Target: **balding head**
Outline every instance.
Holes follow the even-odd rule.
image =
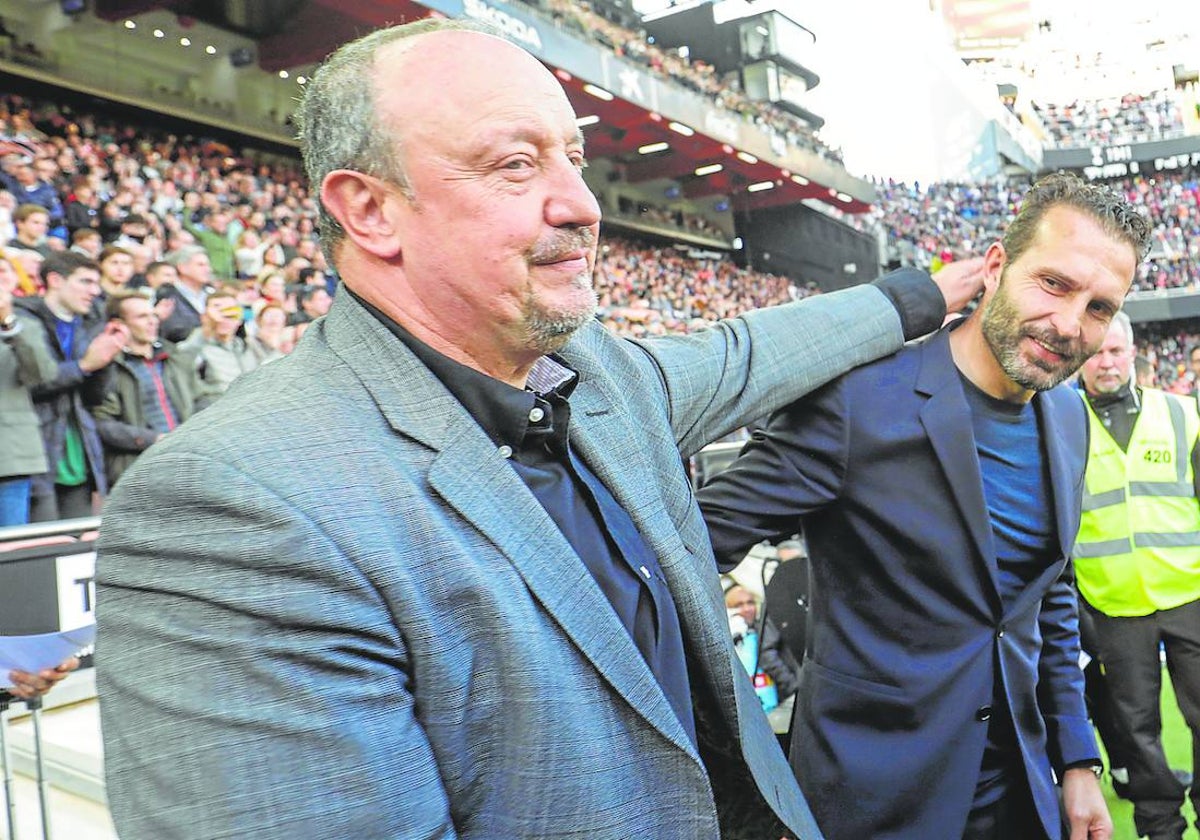
[[[426,19],[409,24],[382,29],[344,45],[329,56],[307,85],[295,116],[298,123],[301,152],[310,183],[318,190],[328,173],[341,169],[353,170],[387,180],[407,190],[407,181],[397,140],[381,122],[377,107],[377,66],[381,51],[403,52],[419,39],[429,34],[455,31],[492,32],[481,24],[465,20]],[[336,264],[334,253],[346,234],[337,219],[321,204],[318,209],[321,244],[331,264]],[[436,87],[435,77],[430,76],[423,84]]]

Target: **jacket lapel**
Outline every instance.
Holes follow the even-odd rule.
[[[937,460],[951,488],[953,497],[986,570],[989,582],[988,597],[998,614],[1001,607],[997,583],[994,542],[986,504],[976,446],[971,428],[970,413],[949,347],[949,330],[943,330],[922,345],[920,366],[915,391],[929,398],[920,409],[919,416]]]
[[[649,668],[593,578],[552,519],[480,427],[438,380],[381,324],[348,295],[342,295],[325,320],[331,346],[356,372],[392,429],[436,451],[428,475],[433,492],[490,540],[512,564],[540,604],[632,709],[693,757],[696,751]],[[603,482],[614,490],[610,475],[597,470]],[[585,457],[590,466],[614,460]],[[572,415],[583,415],[572,396]],[[617,497],[632,512],[628,498]],[[649,501],[639,489],[637,499]]]
[[[1083,472],[1079,466],[1087,447],[1086,438],[1071,439],[1069,424],[1073,419],[1079,429],[1086,430],[1086,421],[1083,417],[1082,400],[1078,401],[1080,410],[1077,418],[1072,418],[1067,411],[1056,411],[1056,400],[1077,400],[1076,396],[1060,389],[1036,395],[1034,399],[1041,438],[1045,443],[1061,558],[1069,557],[1079,525]]]

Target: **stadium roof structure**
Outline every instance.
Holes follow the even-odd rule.
[[[529,7],[486,0],[387,0],[257,0],[252,4],[239,0],[95,0],[94,11],[98,18],[113,22],[160,9],[242,35],[254,40],[257,65],[267,73],[313,65],[345,42],[377,27],[439,15],[489,20],[532,51],[557,74],[580,117],[590,157],[612,159],[620,176],[633,184],[664,180],[689,199],[727,195],[737,209],[745,211],[816,201],[846,213],[865,213],[876,198],[872,184],[848,174],[840,163],[807,150],[790,147],[741,116],[721,108],[695,92],[609,54],[608,48],[579,38],[535,17]]]

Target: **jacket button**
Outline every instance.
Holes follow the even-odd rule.
[[[985,705],[976,710],[975,716],[978,721],[985,722],[990,719],[992,712],[992,705]]]

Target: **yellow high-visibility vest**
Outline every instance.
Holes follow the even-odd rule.
[[[1200,510],[1193,481],[1192,454],[1200,427],[1196,403],[1154,389],[1143,389],[1141,410],[1126,451],[1122,451],[1085,399],[1091,430],[1080,526],[1073,553],[1079,591],[1094,608],[1110,616],[1142,616],[1200,599]]]

